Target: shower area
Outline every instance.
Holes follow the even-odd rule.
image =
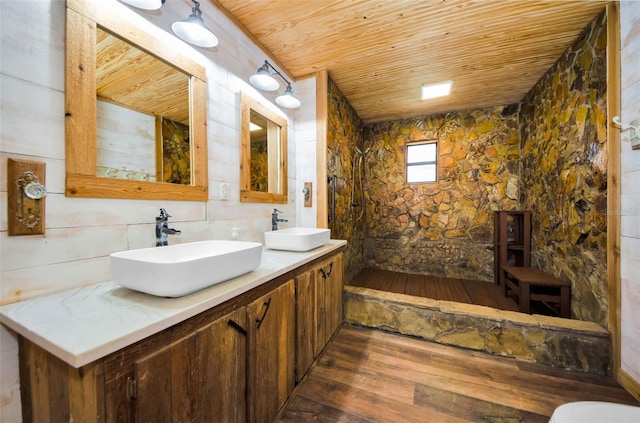
[[[446,289],[470,293],[464,282],[469,280],[493,287],[493,214],[499,210],[528,210],[532,212],[531,265],[572,283],[572,318],[607,326],[607,263],[606,104],[605,39],[606,16],[602,15],[585,30],[584,34],[518,103],[382,122],[363,123],[334,82],[328,80],[327,173],[331,179],[329,197],[334,199],[329,225],[333,237],[348,240],[345,254],[345,284],[352,284],[365,269],[387,272],[385,286],[408,284],[401,275],[418,275],[426,282],[441,278]],[[437,182],[414,184],[405,183],[405,144],[413,142],[437,141]],[[590,57],[589,61],[576,61],[575,57]]]
[[[509,356],[518,349],[525,359],[569,368],[606,370],[610,358],[607,328],[606,207],[607,202],[606,155],[606,79],[603,47],[607,16],[601,16],[586,29],[584,34],[518,103],[383,122],[363,123],[331,79],[328,84],[327,171],[332,180],[335,208],[329,224],[333,237],[349,241],[345,254],[345,321],[349,323],[384,329],[445,343]],[[497,287],[493,282],[493,213],[498,210],[528,210],[532,212],[532,265],[572,282],[572,320],[556,319],[557,326],[545,329],[537,341],[522,333],[542,327],[536,316],[508,312],[508,320],[483,307],[436,300],[443,291],[465,293],[470,297],[489,299],[501,297],[474,289]],[[437,183],[406,184],[404,152],[408,141],[437,141]],[[553,340],[566,336],[567,348]],[[396,296],[398,285],[409,295]],[[577,61],[575,57],[590,57],[590,61]],[[380,280],[376,288],[369,285]]]
[[[492,293],[480,293],[469,281],[491,289],[498,287],[489,282],[493,281],[492,222],[492,209],[513,209],[516,199],[507,195],[507,185],[518,185],[516,175],[519,147],[516,142],[501,155],[490,160],[476,160],[477,152],[453,150],[457,140],[470,137],[477,123],[495,122],[495,127],[476,144],[478,148],[486,149],[509,140],[517,127],[517,108],[499,108],[487,110],[483,115],[472,116],[466,113],[407,120],[365,126],[333,82],[329,79],[328,174],[328,221],[333,237],[348,240],[345,256],[345,282],[400,293],[469,302],[480,296],[491,297]],[[455,165],[442,168],[438,184],[405,184],[404,144],[410,140],[439,140],[442,155],[446,159],[455,157]],[[491,195],[479,180],[487,175],[500,175],[495,192]],[[500,297],[496,290],[496,300],[489,305],[504,309],[510,306],[499,303]],[[510,189],[509,194],[515,197],[518,193]],[[459,174],[460,168],[467,170]]]

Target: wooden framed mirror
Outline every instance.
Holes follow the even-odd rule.
[[[241,149],[241,161],[240,198],[241,202],[268,203],[287,203],[288,199],[287,184],[287,120],[241,91],[240,96],[240,103],[241,117],[240,121]]]
[[[204,67],[183,53],[171,35],[154,26],[117,1],[99,1],[67,0],[65,92],[66,114],[66,196],[76,197],[179,200],[186,201],[208,201],[208,170],[206,119],[206,75]],[[173,152],[168,159],[167,147]]]

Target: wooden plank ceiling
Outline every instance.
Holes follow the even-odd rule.
[[[517,103],[573,43],[584,29],[605,7],[607,1],[459,0],[208,0],[231,16],[269,52],[285,73],[297,79],[325,69],[365,123],[394,120],[408,117]],[[440,82],[454,80],[451,96],[421,102],[420,89],[423,84]]]

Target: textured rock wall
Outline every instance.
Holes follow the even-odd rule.
[[[252,191],[269,192],[268,181],[268,157],[267,142],[252,142],[250,148],[250,187]]]
[[[519,201],[518,166],[520,155],[520,133],[518,125],[518,105],[513,105],[376,124],[365,127],[365,146],[370,149],[367,159],[368,178],[365,185],[367,230],[365,241],[365,262],[367,267],[421,274],[427,274],[489,281],[493,280],[493,254],[491,250],[493,229],[493,211],[516,209]],[[438,182],[408,185],[405,181],[404,143],[413,140],[438,140]]]
[[[596,322],[606,326],[607,311],[606,238],[607,147],[606,120],[606,15],[602,14],[590,25],[571,49],[564,54],[523,100],[520,116],[522,155],[521,185],[526,188],[521,191],[522,209],[532,210],[532,265],[540,268],[572,282],[572,316],[578,319]]]
[[[191,184],[190,148],[189,133],[189,127],[181,123],[167,119],[162,119],[163,158],[162,162],[163,170],[163,178],[164,182],[183,184]]]
[[[348,283],[363,267],[364,216],[359,220],[355,219],[360,215],[361,205],[357,207],[351,207],[351,198],[353,190],[357,188],[359,194],[359,184],[352,182],[353,160],[357,147],[362,147],[362,136],[363,124],[357,114],[330,78],[328,84],[328,123],[327,134],[328,156],[328,175],[336,177],[335,210],[335,220],[329,222],[332,238],[343,239],[349,241],[345,250],[345,278]],[[331,187],[329,186],[329,210],[331,209]]]

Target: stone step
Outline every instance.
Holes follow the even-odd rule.
[[[611,375],[611,344],[609,331],[595,323],[554,317],[501,310],[483,306],[436,300],[345,285],[344,307],[345,321],[350,324],[364,326],[412,336],[439,343],[471,349],[556,367],[604,375]]]

